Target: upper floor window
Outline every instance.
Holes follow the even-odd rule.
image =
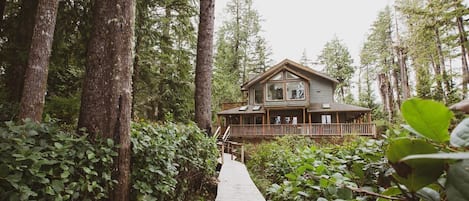
[[[277,83],[267,83],[267,100],[283,100],[284,98],[283,93],[284,95],[284,83],[280,82],[275,82]]]
[[[296,82],[288,82],[286,83],[287,91],[287,99],[292,100],[300,100],[305,98],[304,82],[300,81]]]
[[[299,77],[292,73],[288,72],[286,72],[286,78],[289,79],[299,79]]]
[[[272,77],[266,85],[266,89],[267,101],[295,100],[305,100],[305,83],[296,75],[290,72],[286,71],[282,71]]]
[[[256,86],[254,90],[254,98],[255,104],[262,104],[263,102],[264,95],[263,90],[263,88],[259,85],[260,86]]]

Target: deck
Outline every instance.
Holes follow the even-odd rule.
[[[306,123],[308,124],[282,124],[268,125],[256,124],[234,125],[230,125],[228,130],[231,137],[273,137],[287,135],[299,135],[315,137],[329,137],[336,136],[340,137],[350,135],[366,136],[375,137],[376,135],[376,125],[372,123],[334,123],[328,124],[310,123],[312,124]]]
[[[231,154],[223,154],[224,160],[219,176],[219,181],[217,193],[216,201],[266,201],[251,179],[245,165],[237,161],[231,160]]]

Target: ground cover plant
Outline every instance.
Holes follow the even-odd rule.
[[[327,144],[297,145],[294,141],[282,140],[259,145],[251,156],[248,165],[253,178],[269,200],[422,200],[469,200],[468,186],[469,182],[469,153],[467,152],[469,144],[469,119],[465,119],[454,128],[450,134],[449,130],[454,114],[442,104],[431,100],[411,99],[403,103],[401,110],[406,124],[402,125],[402,129],[389,129],[383,139],[378,140],[365,138],[360,138],[340,144]]]

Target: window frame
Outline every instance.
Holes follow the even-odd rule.
[[[299,76],[287,70],[283,70],[275,75],[265,83],[264,91],[264,98],[263,98],[265,102],[271,102],[290,101],[302,101],[306,100],[307,96],[307,81],[303,79]],[[289,83],[297,83],[295,82],[302,83],[303,83],[303,94],[304,92],[303,98],[299,99],[292,99],[288,97],[288,88],[287,88]],[[283,84],[282,85],[283,93],[283,98],[281,99],[269,99],[269,85],[272,84],[277,84],[279,83]],[[287,78],[287,73],[289,73],[298,77],[299,78]],[[281,75],[282,80],[274,80],[273,78],[279,76],[277,75]]]

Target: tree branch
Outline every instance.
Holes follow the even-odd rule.
[[[358,193],[363,193],[377,197],[378,197],[391,200],[401,200],[401,198],[395,197],[384,195],[370,191],[365,190],[360,188],[354,188],[349,186],[345,186],[344,184],[344,187]]]

